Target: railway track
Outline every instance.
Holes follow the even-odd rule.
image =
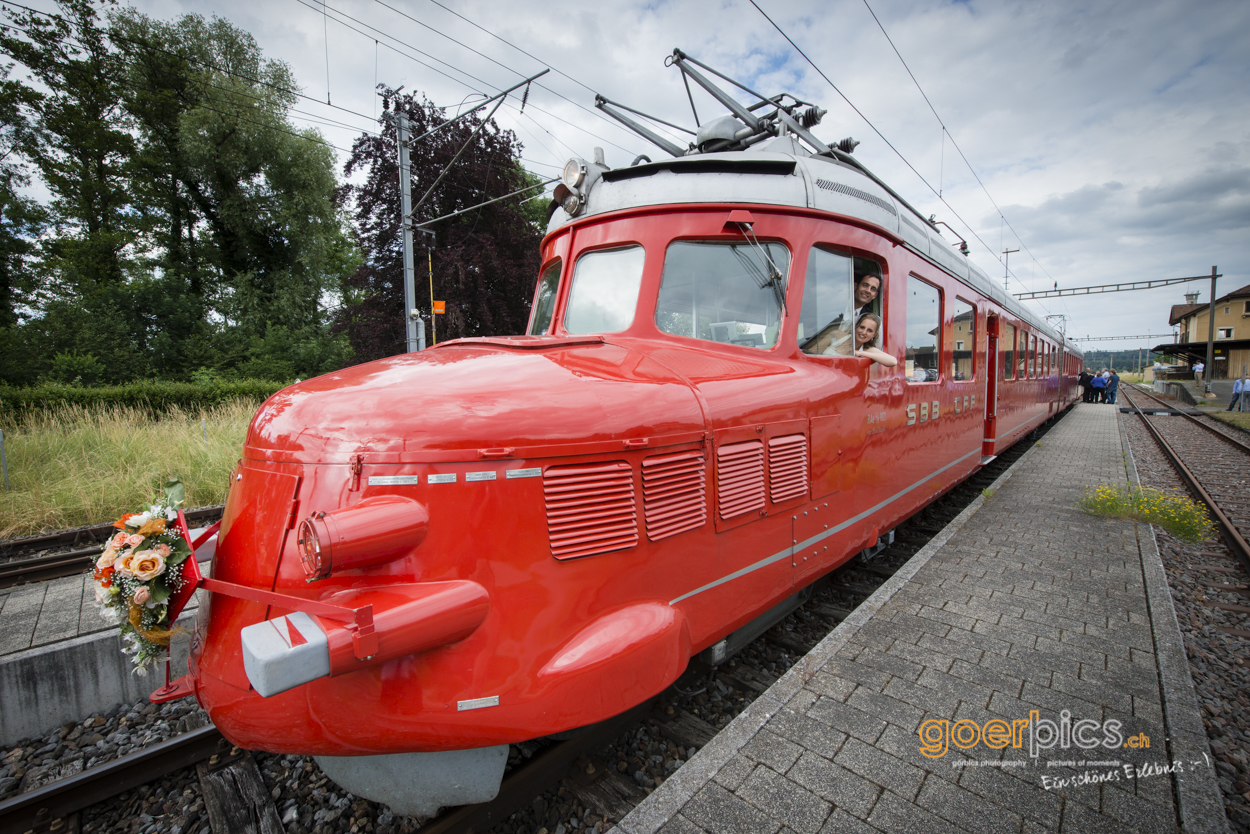
[[[1169,408],[1167,403],[1135,386],[1125,385],[1120,388],[1127,401],[1191,492],[1207,506],[1229,547],[1245,569],[1250,572],[1250,469],[1250,444],[1201,418],[1178,411],[1179,421],[1175,416],[1148,415],[1133,397],[1148,397]]]
[[[942,498],[896,528],[895,542],[870,561],[853,559],[822,581],[805,604],[766,631],[728,663],[714,668],[695,662],[675,685],[654,700],[564,740],[525,744],[526,756],[516,756],[494,802],[448,809],[420,826],[421,834],[554,829],[568,817],[552,816],[562,801],[582,809],[589,819],[618,820],[647,795],[646,781],[657,782],[671,774],[669,761],[654,764],[652,750],[678,750],[682,760],[701,747],[831,631],[1033,444],[1025,439]],[[194,765],[199,772],[202,794],[209,799],[209,777],[227,767],[257,773],[249,753],[234,747],[209,725],[0,803],[0,834],[76,830],[114,797]],[[257,782],[261,801],[270,807],[252,815],[278,821],[277,803],[291,805],[280,785]],[[91,550],[82,547],[59,556],[74,560],[76,573]],[[232,802],[258,801],[254,790],[251,799],[240,795]],[[212,824],[213,834],[226,830],[226,824]],[[111,830],[88,825],[88,830]],[[205,515],[221,508],[206,508]]]
[[[99,554],[102,549],[102,543],[116,531],[111,523],[37,536],[0,542],[0,588],[53,579],[79,574],[85,570],[87,559]],[[208,524],[220,517],[224,504],[186,511],[186,517],[191,524]]]

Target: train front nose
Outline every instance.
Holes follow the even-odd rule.
[[[213,578],[245,590],[214,593],[192,661],[199,699],[226,737],[243,748],[318,756],[326,772],[355,793],[426,814],[430,804],[475,801],[496,787],[506,744],[595,722],[630,707],[602,697],[569,699],[567,692],[594,692],[594,664],[548,666],[577,636],[626,603],[619,582],[603,585],[601,573],[617,562],[554,559],[548,528],[544,469],[654,455],[674,436],[687,446],[703,443],[703,416],[689,385],[644,355],[595,339],[516,350],[488,346],[452,346],[366,365],[288,388],[266,403],[254,419],[225,509]],[[455,795],[436,787],[438,774],[472,791]],[[659,647],[631,636],[634,653]],[[418,782],[425,786],[419,796],[395,791]],[[658,673],[635,669],[647,687]],[[619,560],[636,559],[638,553],[622,549]],[[684,664],[684,653],[664,667]]]

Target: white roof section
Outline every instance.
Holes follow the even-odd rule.
[[[1060,334],[952,247],[927,221],[894,198],[886,189],[856,168],[831,156],[814,156],[789,136],[776,138],[744,151],[692,155],[607,171],[591,184],[583,211],[575,219],[558,207],[547,224],[549,233],[580,219],[631,208],[688,203],[734,203],[776,205],[820,210],[854,218],[876,226],[904,241],[908,248],[963,281],[1039,331],[1062,343]],[[1081,353],[1070,342],[1065,346],[1070,352]]]

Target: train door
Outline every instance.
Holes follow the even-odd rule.
[[[994,439],[996,435],[1000,354],[998,348],[1000,333],[1000,321],[998,315],[990,314],[987,318],[986,376],[985,409],[982,460],[982,465],[992,460],[994,453]]]

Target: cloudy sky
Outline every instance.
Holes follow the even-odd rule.
[[[967,234],[973,258],[990,276],[1003,276],[1002,249],[1021,249],[1010,257],[1011,291],[1207,274],[1220,266],[1219,295],[1250,281],[1250,2],[1077,1],[755,0],[777,28],[749,0],[591,3],[531,0],[298,0],[191,2],[187,0],[132,0],[138,9],[154,17],[217,14],[252,32],[268,56],[289,62],[307,95],[292,118],[318,127],[329,142],[346,149],[377,112],[375,81],[419,91],[452,110],[550,66],[522,114],[513,98],[496,118],[519,134],[530,170],[551,177],[567,158],[603,147],[610,166],[657,150],[593,110],[594,92],[684,125],[693,122],[678,71],[663,66],[674,46],[767,94],[787,91],[830,110],[815,133],[828,142],[850,135],[862,141],[855,155],[914,204]],[[1067,314],[1069,334],[1104,336],[1168,334],[1167,308],[1183,301],[1184,285],[1151,290],[1034,302],[1040,314]],[[1135,348],[1169,340],[1091,343],[1096,348]],[[702,118],[724,112],[695,94]],[[820,69],[820,73],[789,44],[783,31]],[[1191,284],[1207,301],[1209,282]]]

